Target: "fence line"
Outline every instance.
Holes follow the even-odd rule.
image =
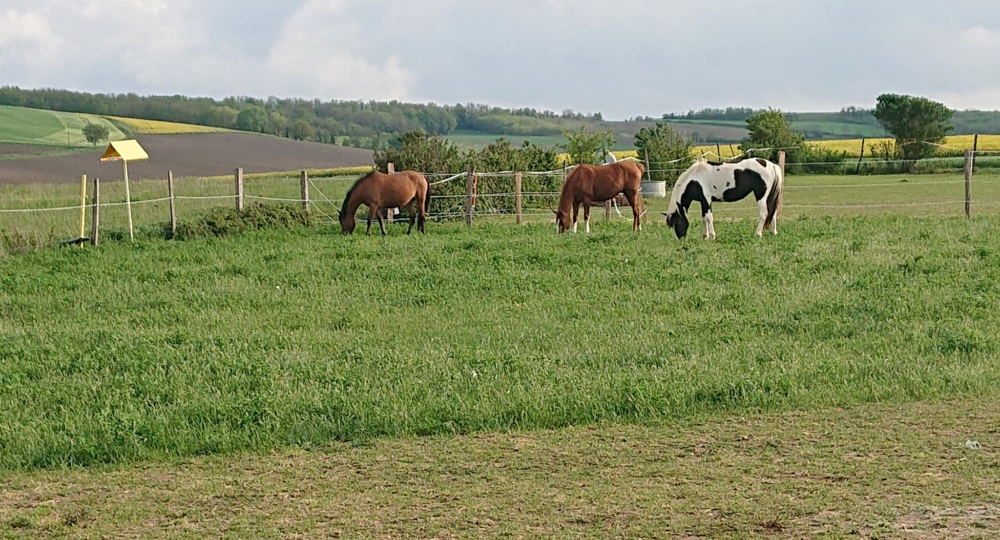
[[[507,171],[480,173],[471,170],[455,174],[439,173],[424,175],[442,179],[430,185],[443,185],[465,177],[470,190],[464,193],[431,195],[431,201],[473,201],[464,211],[450,207],[441,208],[439,212],[427,214],[430,219],[440,220],[465,218],[471,220],[472,216],[550,216],[551,212],[533,212],[529,209],[521,210],[519,204],[516,210],[497,204],[475,205],[475,200],[496,201],[508,198],[512,200],[528,197],[535,199],[535,208],[540,207],[538,199],[553,199],[561,196],[559,191],[521,191],[519,182],[514,181],[517,189],[478,193],[478,178],[515,179],[519,176],[538,177],[557,177],[565,175],[575,167],[567,167],[551,171],[529,171],[521,173]],[[316,198],[310,201],[305,188],[300,198],[243,193],[242,198],[260,201],[288,203],[300,203],[310,211],[316,212],[324,221],[335,222],[336,218],[324,210],[329,205],[339,210],[344,200],[333,200],[319,187],[318,182],[344,179],[328,178],[309,178],[304,174],[301,181],[305,187],[311,186]],[[792,210],[853,210],[930,207],[971,204],[971,194],[964,200],[950,200],[906,203],[842,204],[787,204],[782,207]],[[970,184],[971,174],[964,180],[949,180],[836,184],[786,185],[785,190],[856,189],[898,187],[901,191],[917,186],[930,186]],[[77,205],[46,208],[14,208],[0,209],[0,215],[81,211],[102,207],[109,208],[128,206],[129,202],[102,202]],[[233,183],[228,187],[236,193],[221,195],[177,195],[132,201],[131,205],[146,205],[169,201],[228,201],[239,200],[241,194],[237,183],[234,190]],[[873,160],[865,163],[880,164],[900,164],[918,162],[955,162],[957,158],[932,158],[925,160]],[[977,155],[1000,155],[1000,152],[989,151],[969,152],[965,162]],[[847,162],[816,163],[815,165],[835,166],[854,165]],[[756,211],[756,208],[727,207],[728,211]],[[1000,201],[986,201],[975,203],[985,206],[999,205]],[[984,180],[976,184],[1000,184],[1000,180]],[[630,219],[614,204],[615,209],[621,219]],[[679,171],[682,169],[654,169],[649,172]],[[249,181],[246,186],[252,189],[255,183]],[[800,163],[788,163],[787,166],[804,165]],[[610,208],[605,215],[609,220]],[[483,183],[483,187],[491,184]],[[507,184],[500,185],[509,188]]]

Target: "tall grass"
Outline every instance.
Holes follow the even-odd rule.
[[[49,249],[0,261],[0,469],[15,469],[122,462],[409,435],[544,428],[605,422],[647,423],[699,415],[839,406],[874,401],[902,401],[969,394],[994,400],[1000,379],[1000,329],[995,315],[1000,305],[1000,218],[805,218],[785,223],[779,237],[751,238],[752,223],[718,222],[719,241],[675,241],[666,227],[653,225],[634,235],[626,223],[605,224],[592,235],[555,235],[548,225],[429,225],[427,235],[403,236],[404,226],[393,227],[389,237],[341,236],[336,228],[262,231],[224,239],[172,242],[149,238],[135,245],[114,242],[97,249]]]

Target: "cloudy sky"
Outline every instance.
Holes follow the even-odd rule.
[[[79,91],[224,97],[235,95],[457,103],[487,103],[502,106],[597,112],[614,119],[725,106],[773,107],[788,111],[835,110],[847,105],[873,107],[877,94],[891,92],[924,95],[958,109],[1000,110],[1000,1],[964,0],[947,3],[919,0],[346,0],[0,0],[0,85],[65,88]]]

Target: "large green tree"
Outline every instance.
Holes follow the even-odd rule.
[[[452,142],[439,136],[422,131],[412,131],[400,135],[390,142],[389,147],[384,150],[375,150],[374,159],[376,165],[381,171],[386,172],[388,163],[393,163],[396,171],[408,170],[415,170],[424,173],[457,173],[465,170],[466,162],[465,158],[457,146]]]
[[[640,159],[648,159],[650,167],[650,177],[655,181],[665,181],[672,186],[681,172],[690,166],[693,161],[692,148],[694,142],[690,139],[685,139],[668,124],[657,122],[654,127],[641,128],[635,137],[635,145]]]
[[[268,117],[267,113],[263,108],[256,106],[250,106],[240,111],[237,116],[236,123],[238,129],[248,131],[259,133],[263,133],[268,123]]]
[[[787,160],[791,162],[802,161],[798,158],[806,152],[804,134],[793,131],[789,122],[780,110],[768,109],[751,115],[747,120],[748,137],[741,144],[741,151],[750,152],[755,157],[763,157],[777,163],[778,153],[783,150],[786,152]]]
[[[896,140],[896,149],[904,160],[913,161],[933,155],[936,149],[933,145],[943,143],[947,133],[953,129],[949,124],[954,112],[941,103],[921,97],[893,94],[882,94],[877,99],[876,109],[873,114],[882,125]]]
[[[592,134],[588,132],[586,125],[582,125],[580,130],[575,132],[567,131],[562,132],[568,142],[557,145],[569,154],[571,162],[575,165],[600,163],[616,142],[613,136],[613,128]]]
[[[86,126],[81,129],[87,141],[96,147],[96,144],[102,140],[107,140],[110,135],[110,131],[105,125],[87,122]]]

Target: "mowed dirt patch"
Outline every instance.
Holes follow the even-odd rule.
[[[209,134],[161,135],[141,135],[136,137],[151,156],[149,160],[129,164],[129,180],[165,178],[168,170],[173,171],[175,177],[190,176],[213,176],[231,174],[238,167],[243,167],[245,174],[290,171],[304,169],[322,169],[371,165],[373,161],[372,151],[247,133],[214,133]],[[53,183],[78,182],[81,174],[109,180],[121,180],[122,168],[120,163],[102,163],[98,160],[107,144],[92,151],[55,156],[32,156],[21,158],[0,160],[0,184]],[[27,147],[20,146],[4,153],[28,154]]]
[[[995,398],[987,396],[943,402],[871,405],[852,408],[713,419],[681,425],[588,427],[549,431],[381,441],[365,447],[334,446],[311,450],[287,450],[259,456],[209,457],[103,470],[65,470],[0,474],[0,537],[21,538],[103,537],[110,538],[594,538],[770,538],[949,539],[996,538],[1000,533],[1000,455],[997,448],[1000,409]],[[969,437],[980,444],[967,447]]]

